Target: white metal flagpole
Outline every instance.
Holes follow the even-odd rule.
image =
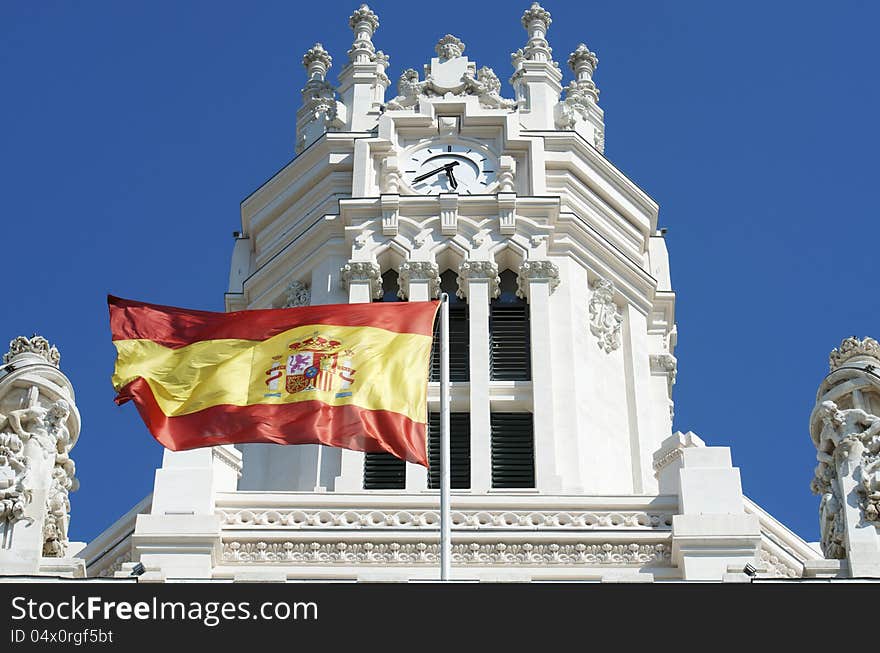
[[[450,463],[450,404],[449,381],[449,299],[447,293],[442,293],[440,297],[441,336],[440,351],[440,514],[440,547],[441,581],[448,581],[450,576],[451,562],[450,497],[451,474]]]

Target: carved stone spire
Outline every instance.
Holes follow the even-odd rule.
[[[302,63],[307,72],[308,79],[302,90],[302,105],[297,114],[297,134],[296,151],[300,152],[327,131],[337,130],[344,126],[339,116],[336,92],[332,85],[325,78],[332,64],[332,58],[319,42],[317,43],[303,55]]]
[[[389,62],[388,56],[375,48],[372,38],[379,25],[379,18],[366,4],[362,4],[349,18],[349,24],[354,34],[354,40],[351,48],[348,52],[349,62],[339,75],[339,92],[345,109],[344,124],[346,129],[353,131],[367,131],[375,127],[385,98],[384,93],[390,82],[385,72]]]
[[[525,59],[533,61],[552,61],[552,51],[546,38],[546,34],[552,21],[550,13],[543,8],[539,3],[534,2],[530,8],[524,12],[521,22],[529,35],[529,40],[523,51]]]
[[[510,81],[516,92],[517,105],[521,110],[520,118],[523,126],[529,129],[554,129],[554,113],[562,88],[561,84],[562,74],[557,63],[552,58],[552,49],[547,40],[546,35],[552,21],[549,12],[536,2],[524,13],[521,21],[528,34],[528,40],[525,46],[511,55],[514,73]]]
[[[354,42],[348,53],[351,63],[363,63],[369,61],[374,61],[376,51],[371,38],[379,26],[379,18],[366,4],[362,4],[349,18],[349,24],[354,33]]]
[[[575,75],[575,85],[578,90],[585,95],[591,98],[593,102],[598,102],[599,92],[592,78],[598,65],[598,58],[595,53],[591,52],[584,43],[580,43],[576,49],[569,55],[568,64]]]

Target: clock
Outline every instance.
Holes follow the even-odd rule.
[[[456,193],[463,195],[488,193],[495,184],[497,175],[497,163],[493,155],[486,149],[476,144],[450,141],[429,143],[410,150],[403,158],[403,178],[413,192],[428,195],[437,195],[441,193]]]

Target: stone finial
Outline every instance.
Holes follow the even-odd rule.
[[[847,364],[854,366],[864,363],[880,368],[880,342],[867,336],[863,340],[853,336],[844,339],[839,347],[831,351],[829,359],[830,370],[833,371]]]
[[[372,37],[379,25],[378,17],[366,4],[362,4],[350,17],[349,24],[354,33],[355,38],[351,49],[348,53],[352,62],[364,63],[375,59],[375,48],[372,42]]]
[[[441,60],[447,60],[462,56],[466,46],[460,39],[451,34],[447,34],[438,41],[435,47],[435,51]]]
[[[30,338],[19,336],[12,340],[9,345],[9,351],[4,355],[3,362],[8,363],[18,356],[24,354],[35,354],[43,358],[50,364],[58,367],[60,363],[60,354],[57,348],[49,343],[45,338],[34,333]]]
[[[598,58],[596,54],[588,49],[584,43],[580,43],[574,51],[568,57],[568,65],[579,80],[583,73],[593,74],[598,65]]]
[[[371,38],[380,25],[378,17],[369,7],[367,4],[361,4],[359,8],[353,12],[349,19],[349,25],[358,37],[358,31],[363,30],[369,30],[369,34],[368,38]]]
[[[524,60],[545,62],[555,67],[555,63],[552,59],[552,51],[546,38],[546,33],[552,21],[549,13],[536,2],[522,15],[522,25],[527,30],[529,37],[527,44],[522,51]]]
[[[307,69],[309,79],[324,80],[328,71],[332,65],[332,58],[328,52],[324,49],[321,43],[315,43],[316,44],[304,54],[302,61],[303,66]]]
[[[530,37],[533,30],[540,28],[544,33],[548,29],[552,21],[550,13],[546,10],[537,2],[533,2],[530,8],[523,13],[522,20],[522,24],[525,29],[530,32]]]

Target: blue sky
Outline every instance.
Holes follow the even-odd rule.
[[[679,334],[675,429],[697,432],[709,445],[730,446],[747,494],[808,541],[818,539],[817,500],[808,489],[815,461],[807,421],[831,351],[845,335],[878,335],[876,191],[879,97],[875,66],[878,5],[867,2],[548,2],[553,21],[548,38],[561,65],[581,40],[600,56],[596,82],[606,115],[606,156],[660,204],[660,225],[667,227]],[[63,369],[74,383],[84,428],[74,452],[82,489],[72,496],[71,539],[88,541],[149,492],[163,449],[148,435],[133,405],[115,407],[110,379],[114,357],[107,320],[106,294],[207,310],[222,310],[234,230],[240,229],[239,203],[293,157],[295,114],[305,76],[299,60],[307,48],[320,40],[335,58],[331,78],[335,81],[352,38],[346,21],[357,2],[253,2],[6,2],[0,3],[0,101],[3,261],[7,292],[0,308],[0,340],[38,332],[60,347]],[[382,23],[373,41],[391,57],[390,77],[427,61],[438,38],[449,31],[465,41],[469,58],[496,70],[509,97],[510,52],[526,43],[519,19],[528,2],[445,2],[429,6],[385,0],[371,3]]]

